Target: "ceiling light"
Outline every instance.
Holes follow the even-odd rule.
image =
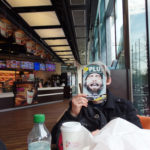
[[[73,58],[74,59],[70,58],[69,60],[71,61],[75,61],[75,59]]]
[[[69,61],[71,60],[67,61],[64,62],[68,63],[73,63],[75,61]]]
[[[64,56],[59,56],[62,58],[72,58],[73,59],[74,58],[72,54],[72,56],[66,56],[68,55]]]
[[[23,13],[19,13],[20,16],[31,26],[43,26],[50,25],[48,26],[53,25],[60,25],[60,23],[57,17],[55,12],[53,11],[49,11],[47,12],[35,12]]]
[[[45,41],[47,44],[52,46],[53,45],[69,45],[67,40],[65,39],[58,39],[56,40],[45,40]]]
[[[50,0],[5,0],[13,7],[20,7],[35,6],[43,6],[52,5]]]
[[[70,51],[68,52],[56,52],[57,55],[69,55],[73,53]]]
[[[52,50],[55,52],[70,52],[72,50]]]
[[[70,46],[61,46],[57,47],[52,47],[51,46],[52,50],[56,51],[57,50],[71,50]]]
[[[60,28],[61,29],[35,29],[34,31],[42,38],[48,38],[49,36],[49,38],[53,37],[51,38],[56,37],[65,37],[64,31]]]

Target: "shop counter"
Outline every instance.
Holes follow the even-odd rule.
[[[14,94],[11,92],[7,92],[9,93],[0,93],[0,109],[4,109],[9,108],[14,106]]]
[[[64,98],[64,87],[46,87],[44,88],[38,88],[37,92],[37,96],[36,101],[38,101],[38,103],[48,102],[52,101],[56,101],[63,100]]]

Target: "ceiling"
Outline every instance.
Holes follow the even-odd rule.
[[[74,64],[75,60],[82,64],[86,64],[87,59],[86,54],[87,45],[88,37],[88,33],[90,26],[89,21],[90,23],[91,7],[91,0],[1,0],[0,5],[1,13],[5,16],[13,23],[18,27],[22,29],[25,33],[38,43],[44,48],[46,52],[50,53],[55,60],[65,64],[70,65]],[[5,47],[8,43],[6,42],[3,46]],[[2,41],[3,39],[1,36],[0,40]],[[0,44],[1,46],[1,41]]]

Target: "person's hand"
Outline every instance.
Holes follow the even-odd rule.
[[[71,115],[75,117],[77,117],[80,112],[80,111],[82,107],[82,106],[87,107],[88,105],[88,100],[86,98],[87,95],[85,94],[78,94],[78,95],[73,97],[72,100],[72,104]]]
[[[98,129],[96,130],[91,132],[93,136],[94,136],[100,132],[100,130]]]

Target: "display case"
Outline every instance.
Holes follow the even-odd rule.
[[[8,92],[12,91],[13,82],[15,81],[15,75],[16,77],[15,72],[16,71],[4,71],[0,70],[0,91],[1,93]]]

